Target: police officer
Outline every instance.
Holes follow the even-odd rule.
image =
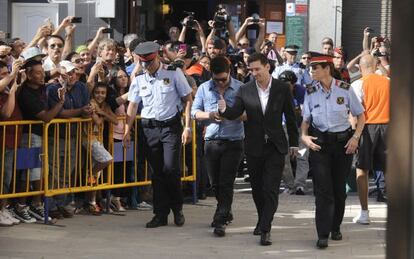
[[[297,78],[297,80],[296,84],[299,84],[303,86],[308,85],[312,83],[312,80],[307,70],[298,62],[296,62],[296,58],[299,47],[295,45],[289,45],[285,47],[286,62],[282,65],[276,67],[272,74],[272,77],[278,79],[281,73],[287,70],[290,70],[294,72]]]
[[[365,123],[364,108],[358,100],[354,92],[350,89],[350,85],[333,78],[334,67],[332,57],[318,53],[313,55],[310,65],[312,77],[314,81],[313,85],[308,87],[303,106],[303,121],[301,127],[302,134],[301,138],[304,144],[310,149],[309,160],[312,167],[314,189],[316,208],[316,226],[318,235],[317,248],[324,248],[328,247],[328,237],[331,232],[331,240],[342,240],[340,228],[344,213],[346,196],[345,183],[346,178],[351,169],[352,157],[358,147],[358,143]],[[357,118],[357,129],[352,133],[349,118],[349,112]],[[308,135],[310,126],[312,130]]]
[[[174,66],[167,66],[161,63],[158,55],[159,45],[153,42],[145,42],[138,45],[134,51],[138,56],[144,72],[136,76],[131,85],[128,97],[129,102],[127,113],[127,124],[125,128],[124,140],[125,146],[130,144],[130,130],[136,115],[138,104],[142,101],[143,107],[141,112],[144,140],[147,150],[147,157],[153,170],[152,181],[153,192],[154,216],[152,220],[146,224],[147,229],[168,225],[168,215],[171,209],[174,215],[174,223],[178,226],[182,226],[185,220],[182,210],[183,199],[181,190],[180,158],[181,145],[189,143],[191,138],[190,117],[190,111],[192,103],[191,89],[182,71]],[[185,123],[184,130],[181,121],[181,114],[184,107]]]

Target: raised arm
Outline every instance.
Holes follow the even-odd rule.
[[[260,19],[259,25],[260,31],[259,29],[259,34],[257,40],[255,44],[255,48],[256,52],[260,52],[262,44],[263,44],[265,36],[265,19]]]
[[[97,46],[99,42],[102,37],[103,33],[101,32],[107,27],[100,27],[97,31],[95,38],[92,40],[88,46],[89,51],[93,51]]]

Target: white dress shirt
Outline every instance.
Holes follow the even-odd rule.
[[[268,102],[270,91],[272,80],[272,78],[269,78],[269,82],[267,88],[264,90],[260,87],[257,81],[256,82],[256,86],[258,91],[258,95],[260,100],[261,105],[263,114],[265,114],[266,107]]]

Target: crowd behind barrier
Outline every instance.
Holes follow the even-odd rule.
[[[113,128],[110,127],[107,144],[109,152],[113,155],[114,159],[110,166],[98,176],[95,182],[91,181],[91,170],[93,163],[91,147],[92,119],[72,119],[55,119],[48,123],[36,121],[14,121],[0,122],[1,138],[1,150],[2,158],[0,172],[0,199],[10,199],[23,197],[42,196],[46,199],[54,196],[84,192],[151,185],[151,178],[148,168],[148,164],[146,160],[143,167],[138,166],[138,154],[146,150],[139,150],[135,144],[127,148],[121,142],[113,142]],[[193,194],[193,202],[197,202],[196,189],[196,146],[195,123],[193,123],[194,130],[191,144],[183,147],[181,158],[182,174],[181,181],[191,183]],[[43,129],[42,143],[40,147],[34,147],[31,137],[31,125],[42,125]],[[40,169],[40,189],[34,189],[31,185],[30,170]],[[13,139],[7,139],[7,135],[10,131],[22,132],[23,128],[28,128],[28,139],[23,141],[18,133]],[[114,163],[122,163],[121,171],[114,171]],[[12,168],[5,168],[5,159],[11,159]],[[133,163],[133,170],[128,171],[126,165],[129,161]],[[135,128],[139,126],[140,117],[138,115],[135,124]],[[138,143],[139,139],[136,133],[132,143]],[[24,185],[20,184],[23,178],[27,179]],[[126,117],[119,117],[119,121],[124,121]],[[86,130],[87,138],[82,137]],[[114,181],[116,176],[119,181]]]

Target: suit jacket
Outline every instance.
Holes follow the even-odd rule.
[[[265,114],[263,114],[255,79],[246,84],[242,85],[235,99],[235,104],[231,107],[227,106],[225,112],[220,115],[229,119],[237,119],[245,110],[247,115],[247,120],[245,123],[245,153],[252,156],[259,157],[263,155],[263,150],[265,142],[265,133],[276,147],[280,153],[285,154],[288,152],[288,143],[282,125],[282,114],[284,114],[289,138],[289,145],[292,147],[298,147],[298,131],[293,104],[293,98],[288,84],[276,79],[272,79],[268,102],[265,110]]]

